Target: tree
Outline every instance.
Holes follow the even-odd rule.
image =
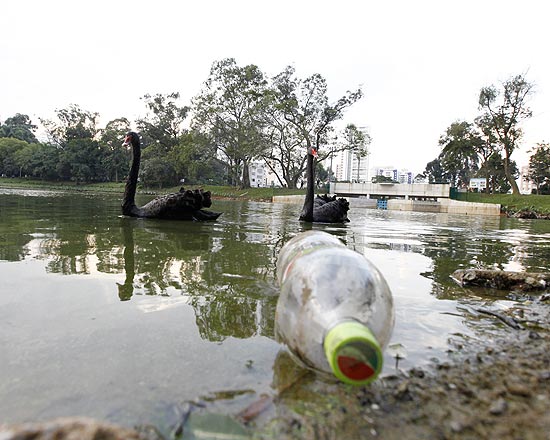
[[[483,173],[487,173],[490,177],[490,193],[507,193],[511,188],[511,186],[505,172],[504,160],[499,152],[494,152],[484,165]],[[514,178],[518,178],[519,172],[516,164],[513,160],[509,162],[509,169],[511,174]]]
[[[177,175],[184,178],[186,183],[197,184],[228,184],[224,179],[226,172],[224,164],[216,156],[216,148],[215,144],[211,138],[194,130],[192,130],[180,137],[179,144],[172,149],[172,159]]]
[[[55,110],[57,121],[44,119],[40,119],[51,141],[60,148],[65,148],[69,141],[79,139],[94,139],[98,132],[97,121],[100,115],[95,112],[91,112],[81,109],[78,105],[72,104],[67,108]]]
[[[83,139],[72,139],[68,141],[65,147],[61,152],[57,168],[60,175],[63,179],[69,179],[74,180],[77,184],[80,182],[89,182],[95,180],[106,180],[107,174],[105,170],[102,166],[102,153],[100,143],[92,139],[85,138]]]
[[[31,143],[33,150],[32,157],[26,165],[28,168],[28,172],[31,176],[40,178],[41,179],[58,179],[59,177],[56,166],[59,162],[59,156],[62,151],[51,144],[36,144],[36,147]]]
[[[493,129],[490,118],[489,118],[487,114],[475,118],[475,123],[478,130],[478,135],[481,142],[473,147],[477,153],[480,160],[480,170],[484,171],[484,176],[486,180],[486,185],[485,192],[490,193],[490,174],[488,169],[485,165],[493,153],[500,151],[500,149],[497,143],[497,137]]]
[[[527,106],[527,99],[531,95],[534,85],[526,81],[523,75],[517,75],[504,82],[500,91],[493,85],[481,89],[479,97],[479,107],[485,111],[485,116],[490,123],[504,152],[504,173],[512,189],[513,194],[519,194],[519,189],[513,175],[511,167],[511,155],[518,146],[523,133],[519,123],[532,116],[532,112]],[[501,98],[500,102],[496,102],[499,97]]]
[[[19,152],[29,145],[27,142],[13,137],[7,137],[3,138],[0,138],[0,175],[11,176],[19,176],[21,169],[17,162],[16,155]]]
[[[392,178],[384,175],[376,175],[371,179],[372,183],[399,183]]]
[[[130,153],[121,145],[125,134],[129,131],[130,123],[126,118],[118,118],[107,123],[106,127],[100,131],[100,142],[103,148],[102,167],[105,169],[108,179],[117,182],[127,174],[129,169]]]
[[[534,182],[535,182],[537,194],[550,194],[550,144],[546,143],[538,143],[532,151],[534,153],[530,156],[529,163],[529,167],[528,178]]]
[[[433,184],[448,183],[445,172],[442,166],[440,158],[437,158],[427,164],[425,169],[424,174],[428,179],[429,184]]]
[[[267,83],[263,74],[257,66],[253,65],[239,67],[234,58],[229,58],[215,62],[200,94],[193,99],[194,116],[192,126],[196,130],[209,135],[214,139],[216,145],[224,155],[231,173],[232,183],[244,187],[250,187],[250,179],[248,173],[248,164],[261,153],[261,114],[264,104],[264,92]]]
[[[173,186],[177,184],[177,179],[174,167],[172,163],[165,159],[160,157],[152,157],[142,163],[139,174],[144,185],[150,187],[157,186],[160,188],[163,186]]]
[[[177,105],[180,97],[180,93],[174,92],[165,95],[161,94],[152,95],[146,94],[141,98],[145,103],[149,113],[145,118],[138,119],[136,123],[142,137],[143,143],[146,148],[149,145],[156,144],[161,147],[163,153],[168,153],[174,146],[178,144],[179,138],[185,131],[184,123],[189,111],[189,107]]]
[[[442,147],[442,151],[439,157],[440,162],[445,174],[449,176],[451,185],[457,187],[463,187],[467,186],[471,175],[477,170],[478,157],[475,148],[483,143],[470,123],[463,121],[458,121],[451,124],[447,129],[445,134],[440,138],[439,143]]]
[[[295,77],[295,68],[288,66],[279,74],[273,78],[269,91],[270,107],[266,124],[269,128],[267,139],[268,140],[265,157],[269,163],[271,162],[281,168],[283,177],[289,187],[295,187],[296,183],[306,167],[307,150],[311,147],[315,147],[319,155],[319,162],[338,152],[347,148],[343,143],[333,144],[322,153],[322,147],[327,147],[331,142],[330,135],[334,130],[333,123],[342,118],[345,110],[362,97],[362,90],[349,91],[334,103],[330,104],[327,95],[327,86],[326,81],[320,74],[315,74],[303,80]]]
[[[38,126],[32,124],[30,117],[24,114],[17,113],[15,116],[6,119],[3,124],[0,124],[0,137],[6,137],[15,138],[30,143],[37,143],[38,141],[34,134]]]

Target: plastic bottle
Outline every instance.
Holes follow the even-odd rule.
[[[390,338],[394,322],[393,301],[390,289],[379,270],[362,255],[349,249],[336,237],[322,231],[309,231],[292,238],[281,250],[277,263],[277,276],[281,290],[276,309],[275,326],[276,334],[305,365],[347,383],[358,385],[366,384],[375,379],[382,369],[383,359],[382,351]]]

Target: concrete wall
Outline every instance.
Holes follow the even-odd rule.
[[[393,198],[393,197],[418,198],[429,198],[434,199],[449,198],[450,188],[450,184],[415,184],[369,183],[336,183],[332,182],[330,185],[330,192],[340,196],[353,195],[357,196],[362,195],[369,198],[373,197],[376,198],[381,196]]]
[[[301,204],[303,205],[305,199],[305,195],[289,195],[285,196],[273,196],[271,200],[275,203],[280,203],[297,204]]]
[[[501,204],[478,203],[458,201],[446,198],[443,198],[437,201],[428,201],[397,199],[391,199],[387,201],[387,209],[392,210],[441,213],[474,215],[479,215],[500,216]],[[370,199],[362,198],[349,198],[352,209],[377,209],[376,199]],[[303,205],[305,196],[301,195],[293,195],[289,196],[273,196],[273,202],[278,203],[286,203]]]
[[[500,216],[501,204],[496,204],[465,202],[448,199],[442,199],[436,202],[432,202],[398,199],[388,200],[388,210],[410,211],[423,212],[433,212],[455,214],[478,215]]]

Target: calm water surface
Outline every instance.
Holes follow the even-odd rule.
[[[199,223],[120,218],[119,197],[56,192],[0,190],[0,422],[16,422],[48,419],[60,416],[85,415],[123,424],[155,423],[187,402],[206,402],[233,414],[263,393],[274,393],[272,386],[284,372],[277,362],[285,348],[274,340],[274,312],[278,295],[274,270],[279,249],[295,234],[307,228],[297,221],[299,206],[267,203],[214,201],[213,209],[225,212],[215,223]],[[426,365],[432,358],[445,359],[453,337],[468,337],[479,325],[496,325],[493,320],[470,313],[473,307],[482,303],[498,308],[508,307],[511,301],[487,291],[468,291],[455,285],[448,277],[455,269],[465,267],[495,267],[512,270],[546,271],[550,255],[550,222],[424,213],[409,213],[363,209],[352,200],[351,223],[344,226],[314,225],[339,237],[351,248],[367,256],[384,274],[395,296],[396,322],[391,344],[398,344],[404,357],[398,368]],[[394,359],[386,353],[385,375],[396,370]]]

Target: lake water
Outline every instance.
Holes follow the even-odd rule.
[[[264,393],[271,393],[281,371],[275,364],[285,348],[274,340],[274,313],[278,294],[275,278],[275,266],[279,249],[294,235],[311,227],[298,222],[299,205],[214,200],[213,209],[224,213],[215,223],[200,223],[121,218],[119,196],[0,189],[0,413],[2,422],[38,421],[61,416],[84,415],[131,426],[140,423],[160,423],[188,402],[206,403],[233,414]],[[339,236],[348,246],[368,257],[386,277],[395,298],[396,323],[391,342],[404,356],[398,367],[403,369],[426,365],[434,358],[446,360],[453,338],[467,338],[480,326],[494,326],[496,320],[471,313],[474,306],[482,303],[498,309],[509,307],[512,301],[489,291],[460,289],[448,276],[456,269],[467,267],[492,267],[513,270],[546,271],[550,257],[550,222],[545,221],[362,209],[354,200],[346,226],[320,225],[312,226]],[[384,374],[391,374],[396,368],[392,353],[386,353]]]

